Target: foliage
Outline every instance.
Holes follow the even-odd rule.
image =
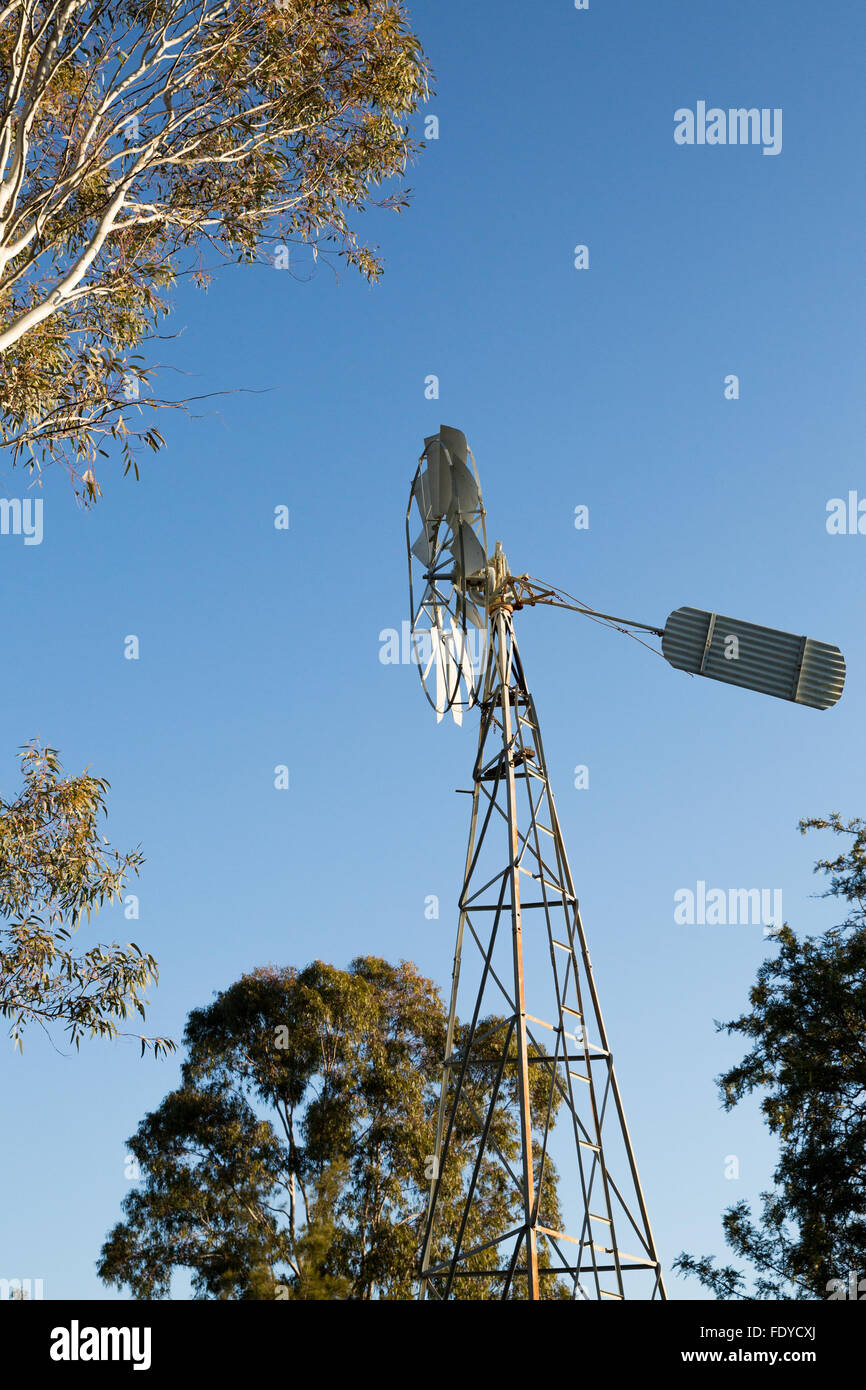
[[[775,1190],[761,1194],[762,1215],[755,1221],[746,1202],[737,1203],[724,1214],[723,1223],[727,1245],[754,1268],[755,1282],[750,1294],[745,1274],[731,1266],[718,1269],[710,1256],[697,1259],[683,1253],[675,1263],[680,1272],[695,1275],[720,1298],[826,1298],[836,1279],[846,1287],[850,1273],[866,1275],[866,918],[866,822],[856,819],[845,822],[836,814],[800,821],[801,832],[829,829],[850,841],[836,857],[819,859],[815,868],[830,877],[826,893],[848,904],[846,921],[816,938],[798,939],[786,924],[777,934],[778,954],[761,964],[750,996],[751,1010],[718,1028],[750,1038],[751,1051],[717,1081],[727,1111],[753,1092],[764,1092],[761,1107],[770,1131],[779,1138],[779,1158],[774,1174]]]
[[[24,788],[14,801],[0,801],[0,1015],[11,1020],[10,1034],[19,1050],[26,1024],[62,1025],[77,1048],[83,1036],[119,1037],[118,1024],[133,1012],[145,1017],[143,991],[158,978],[157,962],[134,943],[98,945],[78,956],[66,945],[84,917],[88,919],[104,904],[119,899],[129,870],[137,873],[143,858],[138,850],[124,855],[110,849],[98,834],[98,821],[105,812],[108,781],[85,774],[64,779],[57,751],[30,743],[21,754]],[[142,1053],[150,1045],[156,1054],[175,1048],[169,1039],[139,1037]]]
[[[0,0],[0,442],[33,471],[60,459],[78,481],[86,502],[101,492],[92,466],[109,438],[120,443],[127,471],[137,469],[135,444],[159,450],[164,439],[143,415],[184,404],[152,395],[153,371],[136,348],[154,338],[179,274],[207,284],[206,253],[246,263],[267,259],[267,246],[300,244],[334,252],[372,281],[382,270],[376,250],[359,239],[349,219],[372,205],[401,209],[407,200],[402,191],[376,198],[378,186],[401,175],[417,147],[403,121],[428,95],[428,64],[397,0]]]
[[[125,1219],[107,1236],[98,1267],[101,1278],[142,1298],[166,1297],[174,1270],[187,1268],[197,1297],[242,1299],[410,1299],[416,1291],[446,1020],[438,990],[407,961],[395,966],[375,957],[361,957],[346,972],[318,961],[302,969],[265,967],[242,977],[210,1005],[191,1013],[184,1036],[188,1052],[180,1087],[142,1121],[130,1144],[144,1181],[123,1200]],[[515,1194],[507,1188],[500,1163],[489,1161],[479,1176],[471,1239],[490,1239],[518,1215]],[[478,1126],[456,1136],[445,1209],[456,1222]],[[517,1126],[506,1094],[494,1120],[499,1142],[512,1154],[517,1152]],[[548,1179],[550,1216],[557,1220],[554,1173]],[[478,1279],[473,1297],[492,1297],[486,1281]]]

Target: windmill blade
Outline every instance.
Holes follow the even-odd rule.
[[[481,506],[480,492],[476,481],[472,473],[465,463],[458,460],[452,462],[452,497],[448,512],[449,519],[453,524],[461,519],[475,517]]]
[[[456,428],[441,425],[438,438],[442,446],[447,452],[452,463],[460,462],[465,466],[467,462],[468,452],[468,446],[465,434]]]
[[[453,538],[449,547],[457,562],[460,570],[459,581],[464,581],[466,577],[485,567],[488,561],[482,546],[468,522],[461,521],[455,529]]]
[[[475,516],[481,508],[481,499],[479,485],[468,463],[468,444],[462,431],[442,425],[438,436],[441,454],[450,460],[451,470],[451,497],[448,509],[449,520],[455,525],[461,519]]]
[[[427,467],[433,515],[439,518],[444,515],[451,501],[452,494],[450,461],[446,453],[440,447],[438,442],[434,438],[429,447],[427,457]]]
[[[418,474],[413,490],[421,521],[429,527],[442,518],[451,499],[450,466],[447,462],[440,459],[438,453],[428,468]]]
[[[463,709],[464,705],[462,698],[457,697],[461,695],[460,688],[460,682],[462,671],[462,634],[451,619],[450,647],[449,654],[454,664],[453,668],[456,680],[456,684],[450,710],[456,726],[462,726]]]
[[[761,626],[691,607],[682,607],[669,614],[662,639],[662,653],[672,666],[699,675],[819,709],[832,707],[842,695],[846,671],[844,658],[837,647],[805,637]]]
[[[420,626],[420,612],[412,631],[413,658],[418,666],[422,681],[427,681],[433,662],[433,648],[430,629]]]
[[[435,554],[435,528],[426,525],[412,546],[411,551],[422,564],[429,569]]]
[[[472,624],[479,630],[483,629],[486,625],[485,618],[481,610],[466,596],[465,603],[465,609],[466,615]]]
[[[436,668],[435,675],[435,706],[437,723],[441,721],[447,710],[452,709],[459,684],[459,672],[449,647],[448,634],[438,625],[431,630]]]
[[[440,628],[436,626],[431,630],[432,648],[432,660],[435,666],[435,710],[437,723],[441,722],[446,709],[444,658],[444,654],[442,650],[442,640]]]
[[[427,526],[432,515],[432,499],[430,489],[430,479],[427,470],[418,470],[412,488],[412,496],[416,502],[422,523]]]
[[[442,649],[445,655],[446,696],[447,708],[453,712],[459,702],[461,671],[451,639],[451,633],[443,630],[442,639]]]
[[[483,601],[483,595],[480,595],[474,586],[470,588],[465,581],[465,576],[455,571],[454,580],[454,586],[460,596],[461,602],[465,615],[474,626],[480,629],[486,627],[486,607]]]
[[[456,725],[462,726],[464,708],[471,707],[474,689],[474,677],[468,644],[462,630],[452,617],[450,621],[450,632],[443,633],[442,644],[447,651],[450,663],[447,673],[449,692],[450,711]],[[461,690],[461,680],[465,686],[465,696]]]
[[[451,466],[450,459],[446,451],[441,449],[437,435],[425,438],[426,469],[419,474],[415,489],[418,496],[422,519],[426,521],[444,516],[452,500]]]
[[[468,637],[451,618],[452,638],[455,654],[467,692],[467,701],[471,700],[475,684],[475,676]]]

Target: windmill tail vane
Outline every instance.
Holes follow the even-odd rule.
[[[479,708],[480,728],[472,780],[469,839],[463,876],[430,1188],[421,1252],[420,1297],[442,1299],[611,1300],[666,1297],[662,1268],[653,1236],[550,781],[538,715],[524,672],[514,631],[515,613],[540,604],[569,609],[629,633],[635,628],[661,637],[661,655],[676,668],[823,710],[840,699],[846,671],[838,647],[693,608],[675,609],[663,629],[602,613],[527,575],[512,576],[500,542],[489,552],[478,470],[461,431],[445,426],[427,440],[410,492],[406,521],[411,621],[423,689],[439,720]]]

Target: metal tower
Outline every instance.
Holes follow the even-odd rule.
[[[598,998],[579,906],[556,811],[535,706],[524,675],[514,633],[514,611],[540,603],[573,610],[627,631],[635,627],[662,637],[662,656],[681,669],[823,709],[839,700],[845,664],[836,647],[691,608],[675,609],[663,630],[603,614],[526,575],[512,576],[500,544],[488,558],[480,484],[463,434],[444,425],[426,444],[412,487],[407,518],[412,632],[422,683],[439,719],[479,706],[481,725],[473,776],[471,821],[463,885],[421,1266],[422,1299],[665,1299],[666,1293]],[[412,543],[413,503],[423,525]]]
[[[473,1298],[470,1281],[483,1280],[489,1297],[528,1299],[559,1296],[621,1299],[637,1277],[642,1277],[641,1296],[666,1297],[598,998],[579,908],[551,790],[535,706],[527,686],[514,635],[512,606],[503,599],[491,603],[491,639],[481,700],[481,727],[473,780],[471,826],[460,914],[436,1144],[436,1171],[427,1212],[422,1278],[425,1297]],[[477,1129],[476,1158],[465,1178],[465,1200],[459,1228],[439,1229],[437,1199],[456,1126],[464,1131]],[[503,1204],[512,1214],[495,1243],[479,1247],[471,1238],[470,1214],[481,1167],[495,1164],[511,1200]],[[558,1165],[576,1178],[580,1199],[578,1215],[552,1225],[547,1196],[556,1160],[550,1151],[555,1123],[565,1141]],[[519,1114],[520,1154],[516,1159],[501,1151],[492,1129],[497,1109],[511,1105]],[[467,1034],[457,1044],[456,1031],[461,984],[475,995]],[[498,1015],[493,1031],[478,1032],[483,1018]],[[525,956],[534,963],[527,978]]]

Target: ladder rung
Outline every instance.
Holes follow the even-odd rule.
[[[576,1072],[569,1069],[569,1075],[584,1082],[588,1084],[590,1083],[590,1078],[587,1076]]]
[[[589,1215],[591,1219],[603,1222],[608,1225],[611,1225],[611,1221],[609,1218],[596,1214],[590,1212]]]
[[[563,1012],[569,1013],[578,1018],[582,1020],[583,1016],[579,1011],[575,1010],[569,1006],[563,1005],[562,1008]]]
[[[600,1289],[601,1296],[605,1298],[609,1298],[617,1300],[622,1300],[625,1296],[619,1293],[607,1291]]]
[[[592,1143],[590,1141],[578,1140],[579,1146],[589,1149],[596,1153],[600,1153],[600,1146]]]
[[[568,943],[564,943],[557,940],[553,938],[553,944],[554,946],[569,952],[571,952],[571,947]]]

